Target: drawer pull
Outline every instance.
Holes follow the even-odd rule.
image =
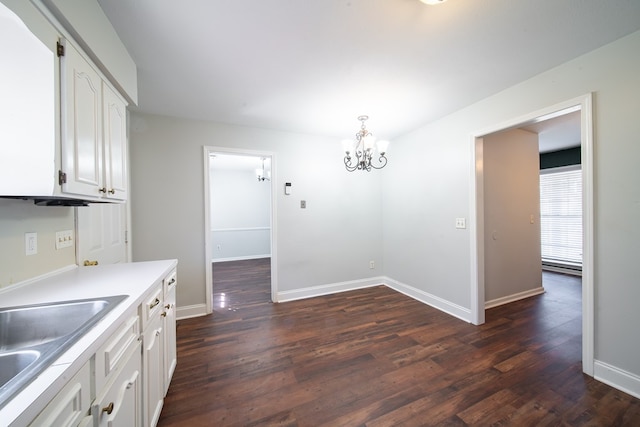
[[[165,309],[167,309],[167,310],[171,308],[171,304],[167,304],[166,306],[165,304]]]
[[[167,316],[167,312],[162,312],[161,315],[162,317],[166,317]]]
[[[96,266],[98,265],[98,261],[96,260],[91,261],[89,260],[85,260],[83,264],[85,266]]]
[[[169,286],[175,283],[176,282],[176,278],[174,276],[169,282],[168,284]]]
[[[102,407],[102,412],[105,412],[110,415],[113,411],[114,407],[114,403],[112,401],[109,405],[103,408]]]
[[[150,305],[150,309],[152,309],[157,306],[160,302],[160,301],[157,297]]]

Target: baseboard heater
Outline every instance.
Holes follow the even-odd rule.
[[[559,262],[555,261],[546,260],[542,260],[542,269],[545,271],[549,271],[567,274],[578,276],[582,276],[582,265],[576,264]]]

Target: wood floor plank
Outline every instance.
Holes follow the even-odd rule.
[[[473,326],[382,286],[280,304],[270,303],[269,259],[214,264],[214,315],[178,321],[178,363],[158,426],[296,426],[484,426],[489,425],[640,426],[640,401],[581,373],[581,307],[580,278],[544,273],[546,293],[486,311],[486,324]]]

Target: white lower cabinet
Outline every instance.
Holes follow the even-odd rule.
[[[143,369],[144,383],[143,392],[145,409],[144,410],[144,427],[155,427],[159,419],[170,381],[176,366],[176,289],[177,283],[176,270],[172,270],[157,286],[140,308],[143,332]]]
[[[90,364],[88,361],[80,370],[63,388],[56,396],[37,417],[31,424],[32,426],[45,427],[55,426],[66,427],[76,426],[85,418],[88,412],[90,403],[91,375]]]
[[[136,342],[128,357],[125,364],[110,384],[94,402],[91,410],[94,421],[94,426],[106,427],[131,426],[142,426],[142,381],[140,343]]]
[[[176,330],[176,294],[177,280],[175,269],[163,282],[164,294],[164,310],[162,314],[165,334],[164,345],[164,389],[163,394],[166,395],[174,372],[177,365]]]
[[[142,371],[139,317],[136,312],[126,320],[96,353],[94,357],[94,381],[96,392],[96,397],[91,407],[90,414],[93,420],[93,427],[142,426]]]
[[[155,283],[140,306],[126,318],[89,360],[72,378],[31,424],[32,426],[97,427],[155,427],[158,422],[169,385],[176,366],[176,273],[175,268],[161,281]]]
[[[162,320],[158,312],[150,321],[144,332],[143,339],[144,346],[143,353],[145,379],[144,382],[146,414],[145,423],[146,426],[155,426],[159,419],[163,404],[164,393],[163,358],[163,331]]]

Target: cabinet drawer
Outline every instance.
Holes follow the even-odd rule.
[[[90,383],[91,375],[88,361],[80,370],[63,388],[30,425],[31,426],[76,426],[88,414],[90,403]]]
[[[140,336],[139,316],[136,314],[130,317],[108,340],[96,353],[95,357],[96,371],[95,376],[96,390],[100,390],[110,379],[121,368],[125,361],[125,356],[129,355],[129,349],[138,343]]]
[[[147,299],[145,299],[141,306],[142,330],[144,331],[152,318],[159,315],[163,308],[162,304],[163,298],[163,289],[160,283],[156,289],[150,295]]]
[[[164,279],[163,283],[164,287],[164,295],[166,295],[171,291],[174,289],[177,284],[177,274],[176,270],[174,270]]]

